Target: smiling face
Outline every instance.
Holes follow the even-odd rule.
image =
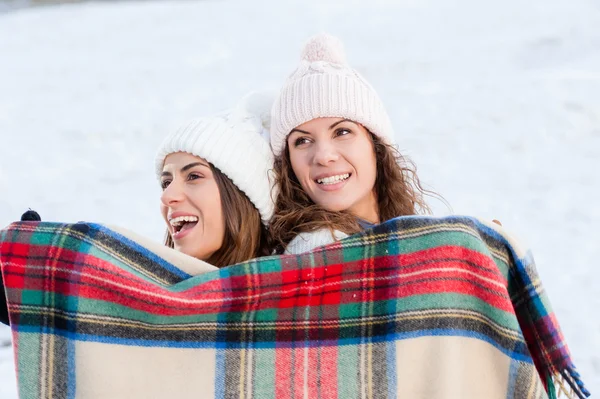
[[[292,130],[287,139],[291,164],[295,175],[303,189],[314,203],[330,211],[338,211],[347,210],[359,218],[372,223],[379,223],[377,200],[374,189],[376,178],[376,161],[373,143],[369,132],[360,124],[341,118],[317,118],[303,124]]]
[[[161,180],[161,186],[163,190],[161,198],[161,212],[174,243],[174,248],[179,251],[202,260],[207,260],[223,245],[225,230],[225,226],[219,187],[209,164],[201,158],[187,153],[179,152],[168,155],[165,159]]]

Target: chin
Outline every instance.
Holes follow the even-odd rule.
[[[323,204],[319,204],[320,206],[328,211],[335,212],[343,211],[349,209],[350,205],[350,204],[330,203],[327,203]]]
[[[190,251],[183,249],[181,249],[180,252],[184,253],[184,254],[200,260],[205,260],[206,258],[207,257],[203,256],[198,255],[197,251],[194,251],[190,250]]]
[[[173,248],[179,252],[184,253],[184,254],[192,256],[189,252],[189,251],[186,250],[185,247],[176,246]]]
[[[200,247],[197,245],[192,244],[188,246],[184,245],[180,247],[179,251],[187,255],[200,260],[205,261],[211,257],[216,251],[211,251],[205,247]],[[197,243],[199,241],[192,241]]]

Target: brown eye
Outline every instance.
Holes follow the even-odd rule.
[[[306,137],[298,137],[294,142],[294,146],[297,147],[301,145],[309,142],[309,139]]]
[[[162,190],[164,190],[168,187],[171,182],[170,180],[166,179],[161,182],[161,186]]]
[[[190,173],[188,176],[188,181],[193,180],[200,179],[204,177],[196,173]]]
[[[346,128],[340,128],[335,131],[335,135],[336,137],[340,136],[344,136],[349,134],[353,132],[350,129]]]

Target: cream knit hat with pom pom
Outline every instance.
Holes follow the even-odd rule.
[[[287,135],[296,127],[315,118],[324,117],[335,117],[346,118],[359,123],[388,143],[393,143],[393,132],[389,117],[381,101],[372,86],[355,70],[346,63],[343,45],[339,39],[327,34],[319,34],[309,39],[302,52],[300,65],[288,78],[273,105],[271,116],[271,147],[275,155],[279,156],[284,149]]]
[[[270,119],[270,111],[273,103],[274,93],[266,92],[253,92],[246,96],[234,109],[212,117],[199,118],[186,122],[166,137],[158,150],[155,161],[156,176],[160,179],[165,159],[171,153],[186,152],[204,159],[224,173],[240,190],[244,192],[260,213],[262,221],[266,226],[273,213],[274,204],[271,196],[273,181],[270,176],[273,165],[273,155],[268,143],[268,130]]]

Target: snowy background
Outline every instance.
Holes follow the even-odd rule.
[[[324,30],[342,37],[349,61],[374,84],[391,114],[400,148],[417,163],[421,179],[450,202],[452,211],[439,202],[432,202],[436,214],[459,213],[498,219],[532,247],[540,272],[576,362],[591,392],[600,393],[600,270],[596,270],[600,253],[600,189],[600,5],[596,0],[508,0],[491,2],[478,0],[312,1],[227,1],[97,2],[0,10],[0,69],[0,228],[17,219],[29,207],[39,211],[45,221],[74,221],[83,220],[117,224],[160,241],[164,231],[158,208],[160,191],[154,175],[153,155],[161,139],[182,120],[223,110],[252,89],[277,88],[297,64],[302,43],[311,35]],[[9,328],[0,326],[0,398],[16,398]]]

